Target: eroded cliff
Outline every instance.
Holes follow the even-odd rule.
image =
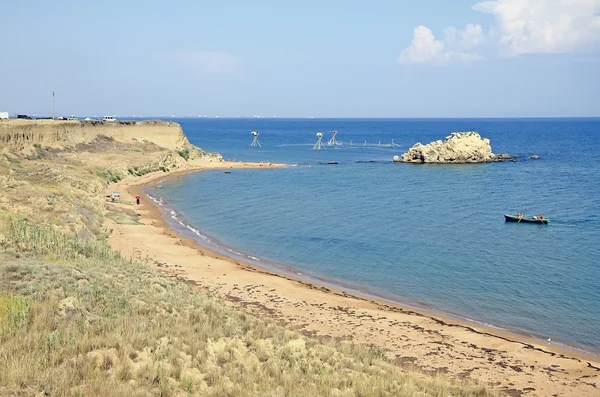
[[[92,142],[95,138],[106,136],[123,143],[150,142],[166,149],[173,150],[182,150],[189,146],[189,142],[178,123],[161,121],[119,121],[113,122],[91,121],[26,120],[10,120],[0,122],[0,146],[9,146],[13,149],[20,150],[26,149],[33,144],[38,144],[53,148],[64,149],[71,148],[78,144],[84,144]]]

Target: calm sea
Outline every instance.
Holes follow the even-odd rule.
[[[163,189],[147,188],[150,195],[163,197],[172,222],[183,233],[231,255],[249,258],[264,266],[274,267],[379,296],[459,316],[470,320],[564,343],[598,353],[600,347],[600,119],[458,119],[436,120],[355,119],[177,119],[193,144],[235,160],[282,162],[293,165],[282,169],[217,171],[197,173],[161,184]],[[474,131],[491,140],[493,152],[522,156],[517,162],[465,165],[416,165],[391,163],[391,159],[417,142],[426,143],[447,137],[452,131]],[[551,220],[549,226],[504,223],[503,213],[519,212],[531,215],[542,213]],[[323,132],[326,144],[335,128],[340,145],[313,152],[317,131]],[[258,131],[261,148],[251,148],[252,131]],[[539,160],[528,159],[533,154],[541,156]],[[335,165],[320,164],[337,160]]]

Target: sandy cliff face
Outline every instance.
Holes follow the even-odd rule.
[[[182,149],[190,145],[178,123],[161,121],[122,121],[112,122],[90,121],[28,120],[11,120],[0,122],[0,146],[9,146],[14,149],[24,149],[34,144],[63,149],[73,147],[78,144],[89,143],[98,137],[106,136],[123,143],[150,142],[169,150],[177,150]]]

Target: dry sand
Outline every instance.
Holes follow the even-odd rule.
[[[120,190],[124,201],[132,203],[136,194],[142,196],[141,206],[122,203],[115,203],[115,209],[131,213],[132,208],[140,215],[139,223],[107,220],[106,227],[113,230],[109,240],[112,246],[128,257],[147,259],[150,264],[170,276],[195,285],[204,291],[261,316],[268,316],[290,327],[317,338],[342,338],[385,348],[390,358],[401,365],[416,366],[427,372],[443,372],[455,377],[468,377],[502,390],[512,396],[600,396],[600,357],[586,356],[550,344],[458,321],[454,319],[404,307],[296,279],[229,258],[199,245],[195,241],[181,237],[167,225],[157,207],[141,193],[140,186],[165,178],[164,174],[152,174],[139,179],[128,179],[109,187],[109,191]],[[221,163],[210,168],[266,167],[266,165],[235,163]],[[170,173],[168,177],[179,177],[182,173]]]

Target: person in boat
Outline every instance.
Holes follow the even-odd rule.
[[[539,219],[543,220],[544,218],[544,217],[541,213],[539,216]]]
[[[523,218],[523,214],[519,212],[517,215],[518,218]]]

